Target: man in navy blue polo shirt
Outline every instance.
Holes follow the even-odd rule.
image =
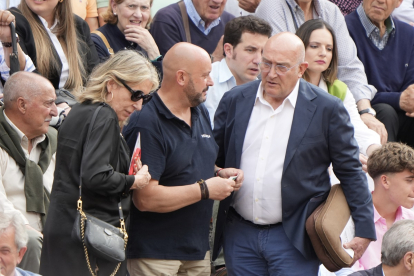
[[[208,53],[200,47],[187,43],[177,43],[166,55],[163,62],[164,79],[159,90],[131,123],[125,133],[128,141],[132,139],[140,132],[142,155],[142,163],[148,165],[152,178],[149,185],[133,194],[134,205],[138,208],[132,208],[129,240],[127,253],[128,259],[128,270],[131,275],[176,275],[181,272],[190,275],[210,275],[209,232],[209,225],[212,214],[213,200],[221,200],[229,196],[231,192],[239,189],[244,178],[241,170],[231,168],[221,169],[215,166],[218,148],[212,133],[208,112],[202,103],[205,101],[208,88],[214,84],[210,77],[211,65]],[[237,176],[236,182],[227,178]]]

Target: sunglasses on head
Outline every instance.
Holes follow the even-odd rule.
[[[118,78],[116,79],[132,94],[131,96],[131,100],[135,102],[139,101],[139,100],[143,99],[143,104],[145,104],[150,101],[152,97],[152,93],[146,94],[144,94],[144,92],[140,90],[134,90],[130,87],[123,81]]]

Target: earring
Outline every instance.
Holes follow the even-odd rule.
[[[114,11],[113,15],[114,13],[114,16],[118,16],[117,15]],[[63,1],[64,0],[62,0],[62,1]]]
[[[59,3],[62,3],[63,1],[64,0],[59,0]]]

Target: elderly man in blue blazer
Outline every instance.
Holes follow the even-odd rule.
[[[242,169],[244,173],[244,182],[241,189],[222,201],[219,208],[213,255],[213,260],[223,244],[226,263],[229,275],[317,275],[319,263],[305,229],[305,222],[308,217],[326,198],[331,187],[328,170],[329,166],[332,162],[334,171],[340,181],[349,205],[355,225],[355,238],[345,246],[353,249],[356,258],[360,258],[371,240],[376,239],[373,217],[372,199],[358,157],[359,153],[352,126],[348,114],[340,100],[301,79],[308,65],[304,60],[305,50],[304,45],[298,37],[290,33],[281,33],[269,39],[265,46],[260,67],[263,81],[255,81],[239,86],[224,94],[215,115],[214,127],[214,136],[220,148],[216,165],[220,167],[234,167]]]

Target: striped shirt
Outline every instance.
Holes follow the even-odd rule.
[[[5,82],[10,76],[10,69],[7,65],[5,61],[4,51],[3,50],[3,46],[1,42],[0,43],[0,73],[1,77]],[[25,55],[26,64],[25,65],[24,71],[31,72],[35,70],[35,67],[31,59],[28,55]],[[0,81],[0,93],[4,92],[3,91],[3,87]]]

